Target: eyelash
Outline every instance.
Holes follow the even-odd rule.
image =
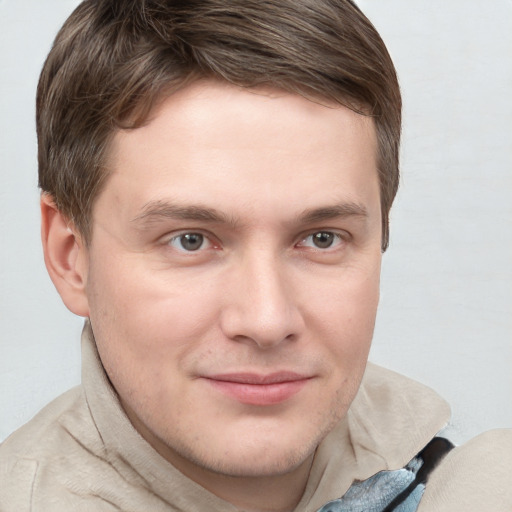
[[[330,250],[334,250],[342,244],[347,242],[348,234],[343,234],[339,232],[331,230],[319,230],[305,235],[297,245],[303,244],[304,247],[306,247],[323,252]],[[320,235],[327,235],[332,237],[331,242],[328,246],[322,247],[314,246],[314,241],[312,241],[312,245],[306,245],[307,238],[308,239]],[[320,241],[320,238],[317,239]]]
[[[166,245],[172,246],[179,251],[185,253],[190,253],[190,254],[202,252],[208,248],[214,247],[215,245],[210,236],[204,234],[199,231],[186,231],[175,235],[166,241]],[[201,237],[201,245],[197,249],[187,250],[179,241],[188,236],[194,236]],[[172,245],[173,242],[177,242],[181,244],[181,248]],[[203,248],[202,246],[206,241],[209,245],[207,248]]]
[[[173,236],[165,241],[166,245],[172,247],[182,253],[187,254],[198,254],[203,252],[208,249],[215,248],[219,248],[219,244],[213,241],[213,237],[200,231],[189,230],[191,231],[183,231]],[[332,252],[348,241],[349,234],[344,232],[343,233],[333,230],[325,230],[313,231],[301,236],[299,241],[293,247],[303,247],[307,249],[322,252]],[[191,237],[195,236],[200,238],[201,244],[195,249],[187,250],[183,245],[183,237]],[[326,234],[328,239],[324,241],[329,244],[324,247],[318,247],[312,239],[311,245],[306,242],[309,238],[317,236],[319,241],[321,241],[320,236],[324,236],[324,240]],[[181,247],[174,245],[174,243],[178,243]],[[208,247],[202,247],[206,242]],[[329,240],[328,236],[333,237]]]

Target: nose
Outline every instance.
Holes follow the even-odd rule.
[[[231,268],[225,291],[221,319],[221,327],[225,335],[233,340],[250,342],[255,344],[262,349],[268,349],[276,346],[287,340],[291,341],[299,336],[304,326],[303,319],[291,278],[287,277],[285,266],[275,255],[260,253],[243,258],[236,268]]]

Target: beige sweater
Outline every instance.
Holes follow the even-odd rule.
[[[100,362],[90,329],[86,326],[82,339],[83,362],[82,385],[57,398],[27,424],[12,435],[0,446],[0,512],[171,512],[237,512],[236,508],[207,491],[186,477],[160,456],[140,436],[126,417]],[[447,404],[430,389],[395,373],[369,364],[361,388],[346,417],[323,441],[317,451],[307,486],[296,512],[313,512],[329,501],[341,497],[355,480],[363,480],[381,470],[402,468],[447,422],[450,413]],[[433,475],[418,512],[435,511],[512,511],[512,431],[495,431],[451,452]]]

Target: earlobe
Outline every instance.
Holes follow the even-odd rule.
[[[52,197],[43,193],[41,197],[41,232],[45,264],[51,279],[67,308],[77,315],[87,317],[89,312],[86,290],[87,268],[87,258],[86,249],[79,234],[72,229],[67,218],[58,210]]]

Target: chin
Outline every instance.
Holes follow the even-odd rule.
[[[316,445],[310,450],[278,450],[269,448],[264,450],[261,449],[247,450],[237,456],[229,457],[222,459],[218,459],[209,464],[209,461],[197,461],[206,469],[212,472],[232,477],[269,477],[288,474],[295,470],[308,460],[315,453]]]
[[[294,471],[305,463],[309,463],[317,447],[330,430],[331,425],[317,426],[310,425],[304,430],[294,428],[293,422],[289,427],[264,431],[260,425],[261,430],[257,436],[258,426],[254,425],[250,428],[240,429],[236,435],[220,436],[216,439],[211,437],[207,445],[202,443],[174,448],[174,453],[179,456],[179,461],[172,461],[187,472],[180,462],[187,461],[193,465],[209,472],[230,477],[269,477],[288,474]]]

